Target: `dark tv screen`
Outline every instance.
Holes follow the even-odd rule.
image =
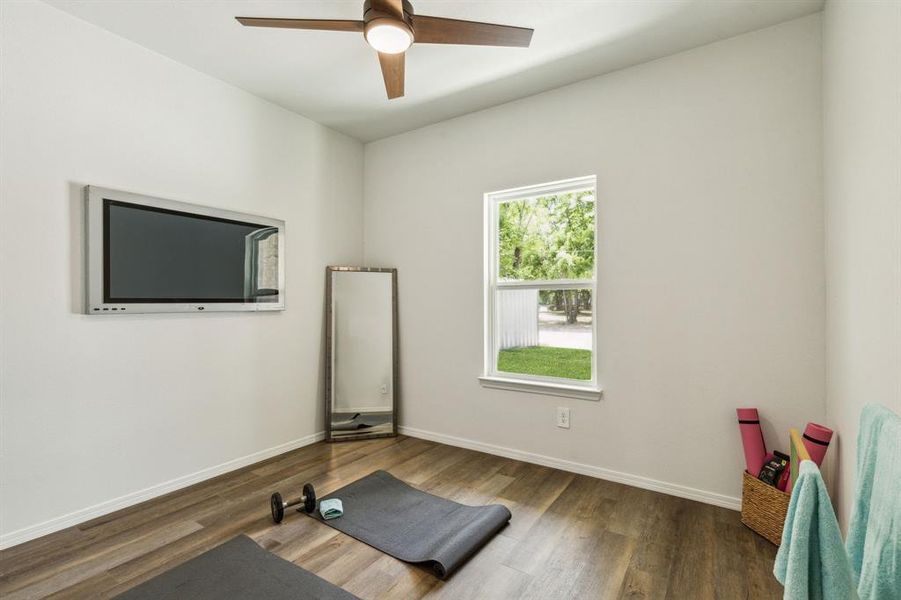
[[[278,230],[270,226],[105,199],[103,206],[104,230],[104,298],[107,303],[259,302],[277,300],[277,270],[277,237],[270,239]]]

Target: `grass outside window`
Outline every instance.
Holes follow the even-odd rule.
[[[591,351],[580,349],[534,346],[503,349],[498,352],[497,370],[501,372],[553,377],[580,380],[591,380]]]

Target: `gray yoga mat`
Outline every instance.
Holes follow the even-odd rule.
[[[439,578],[447,578],[507,524],[511,517],[510,511],[503,505],[467,506],[417,490],[384,471],[376,471],[321,499],[338,498],[342,500],[344,513],[342,517],[325,521],[317,511],[310,515],[328,525],[401,560],[413,563],[421,563],[430,568]]]
[[[116,597],[116,600],[307,600],[359,600],[357,597],[305,570],[267,551],[245,536],[239,536]]]

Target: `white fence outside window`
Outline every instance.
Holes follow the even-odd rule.
[[[539,308],[538,297],[539,291],[535,289],[508,289],[500,291],[497,298],[498,332],[498,350],[509,348],[539,346]]]

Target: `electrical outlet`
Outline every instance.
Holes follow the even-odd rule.
[[[556,418],[556,424],[558,428],[570,429],[570,408],[564,407],[557,407]]]

